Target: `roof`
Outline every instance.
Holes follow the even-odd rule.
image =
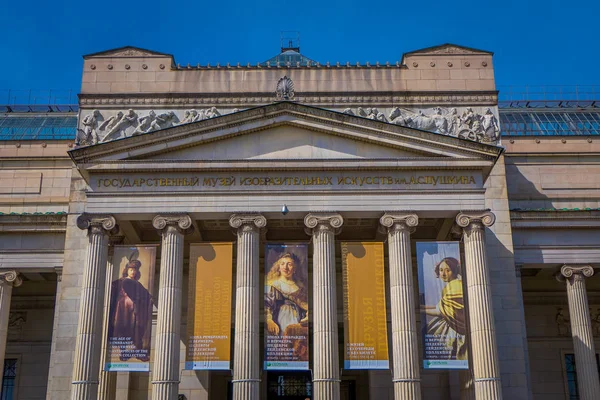
[[[280,66],[299,66],[303,67],[308,66],[316,66],[317,62],[314,61],[303,55],[299,52],[299,48],[291,48],[287,49],[282,49],[281,53],[260,64],[262,66],[267,66],[267,65],[275,67]]]
[[[74,140],[76,135],[77,123],[77,113],[72,112],[70,113],[46,113],[42,114],[24,113],[12,113],[0,114],[0,140],[4,141],[9,140]]]
[[[544,136],[549,135],[553,136],[562,135],[600,135],[600,109],[596,107],[589,107],[587,108],[557,108],[553,109],[549,108],[530,109],[510,108],[500,108],[499,113],[500,125],[503,136]]]

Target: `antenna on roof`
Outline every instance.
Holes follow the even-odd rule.
[[[280,34],[281,52],[290,51],[300,52],[300,31],[281,31]]]

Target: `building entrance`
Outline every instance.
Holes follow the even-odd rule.
[[[311,375],[310,371],[296,372],[280,371],[282,372],[269,372],[267,375],[267,400],[304,400],[313,398],[313,391]]]
[[[267,400],[308,400],[313,398],[313,388],[310,371],[302,372],[297,372],[282,371],[278,372],[269,372],[267,375]],[[340,387],[340,400],[356,400],[355,385],[355,380],[342,380]]]

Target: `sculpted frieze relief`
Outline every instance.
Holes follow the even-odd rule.
[[[496,143],[499,138],[500,129],[498,119],[491,108],[475,111],[473,107],[465,107],[461,113],[457,108],[437,108],[413,110],[397,107],[381,111],[376,108],[344,108],[343,113],[408,127],[460,138],[473,140],[479,142]]]
[[[423,109],[416,109],[395,107],[380,108],[364,106],[333,110],[338,112],[402,126],[475,141],[494,144],[498,144],[500,131],[496,108],[484,107],[458,107],[446,108],[438,107]],[[207,108],[163,110],[158,109],[142,110],[137,109],[119,110],[94,110],[83,114],[80,120],[76,141],[76,146],[87,146],[133,136],[140,135],[167,128],[205,120],[240,111],[238,108],[220,109],[212,106]]]
[[[204,109],[168,110],[163,112],[154,110],[144,111],[130,109],[122,111],[104,111],[94,110],[82,118],[78,130],[76,141],[76,146],[85,146],[112,141],[118,139],[149,133],[153,131],[214,118],[220,115],[240,111],[236,109],[219,111],[215,106]]]

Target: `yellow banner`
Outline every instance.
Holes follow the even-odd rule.
[[[230,369],[230,342],[231,320],[232,282],[232,243],[203,243],[190,245],[190,267],[187,328],[188,338],[185,368],[191,370],[209,370]]]
[[[384,255],[383,243],[367,242],[341,242],[343,272],[344,305],[345,356],[344,369],[389,369],[389,362],[387,332],[385,290]]]

